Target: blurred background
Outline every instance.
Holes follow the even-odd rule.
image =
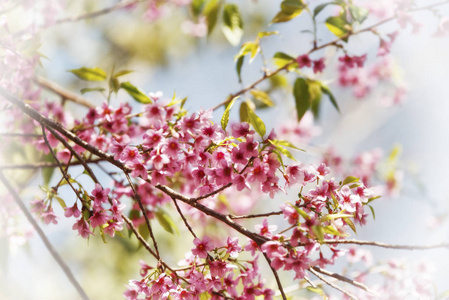
[[[397,105],[385,104],[378,98],[386,89],[380,84],[370,96],[359,100],[347,89],[338,87],[336,71],[326,71],[317,78],[328,82],[341,108],[341,115],[326,101],[322,104],[320,118],[315,120],[322,133],[304,147],[308,152],[298,156],[301,161],[315,162],[330,146],[341,156],[348,159],[361,152],[379,148],[387,158],[392,148],[401,149],[397,165],[402,181],[397,195],[383,197],[373,203],[377,218],[358,229],[357,239],[397,244],[423,245],[449,241],[449,227],[446,216],[449,211],[449,184],[447,175],[449,166],[449,102],[447,89],[449,80],[449,36],[434,38],[439,23],[431,13],[424,11],[413,15],[422,25],[419,34],[413,34],[410,28],[401,30],[395,21],[379,27],[385,32],[401,31],[392,49],[397,80],[407,88],[405,101]],[[107,71],[125,69],[134,71],[125,78],[146,92],[163,92],[163,98],[170,99],[175,92],[180,97],[188,97],[186,108],[190,111],[210,108],[225,100],[227,96],[261,77],[262,60],[260,54],[250,65],[246,59],[242,71],[243,84],[239,83],[235,68],[234,57],[240,50],[227,42],[219,27],[208,37],[202,36],[205,29],[193,22],[188,8],[170,4],[162,7],[157,16],[145,3],[85,21],[63,23],[40,32],[39,52],[44,55],[38,74],[75,92],[87,86],[66,70],[84,67],[100,67]],[[121,299],[128,280],[139,278],[139,259],[150,259],[135,241],[123,238],[107,239],[107,245],[97,236],[85,241],[71,229],[72,222],[63,217],[63,210],[54,208],[59,217],[59,225],[42,225],[44,231],[71,268],[91,299]],[[30,236],[32,228],[19,213],[13,224],[18,230],[15,238],[0,228],[0,275],[0,299],[79,299],[75,291],[35,233]],[[277,30],[280,34],[264,39],[261,44],[268,67],[274,69],[271,58],[279,50],[294,56],[305,53],[311,46],[309,33],[302,31],[311,27],[310,17],[305,14],[288,23],[267,26],[278,9],[280,1],[259,0],[238,3],[245,21],[242,42],[254,40],[260,30]],[[425,262],[436,269],[433,276],[437,293],[447,291],[449,279],[449,257],[447,249],[420,251],[405,251],[370,248],[376,261],[396,258]],[[289,74],[272,97],[277,106],[256,111],[270,129],[289,119],[294,119],[294,102],[290,92],[293,77]],[[60,10],[55,6],[57,16],[76,16],[85,11],[93,11],[113,5],[114,1],[61,1]],[[191,241],[180,236],[172,236],[160,229],[155,233],[165,249],[173,254],[167,261],[174,263],[182,259],[185,251],[179,244],[190,245]],[[370,32],[350,39],[350,47],[355,54],[367,53],[374,61],[379,41]],[[31,174],[20,193],[26,203],[39,194],[40,174]],[[19,8],[7,14],[8,21],[19,28],[11,19],[20,17],[37,18],[35,11]],[[336,64],[335,51],[323,50],[314,58],[325,57],[328,64]],[[66,103],[74,117],[82,117],[88,110]],[[104,101],[100,94],[91,93],[84,96],[98,106]],[[335,39],[319,21],[322,41]],[[285,197],[264,203],[262,208],[275,207],[285,201]],[[119,92],[112,105],[131,100],[125,93]],[[223,109],[217,109],[214,115],[216,122],[220,120]],[[443,15],[449,16],[449,4],[440,9]],[[140,104],[132,101],[135,111],[139,111]],[[272,83],[266,82],[260,88],[268,89]],[[239,120],[235,110],[231,118]],[[275,286],[271,277],[266,280]],[[342,267],[337,264],[333,272]]]

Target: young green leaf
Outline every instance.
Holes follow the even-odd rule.
[[[124,82],[119,86],[122,88],[134,99],[139,102],[145,104],[152,103],[152,100],[136,87],[129,82]]]
[[[353,20],[354,21],[360,24],[361,24],[367,19],[369,12],[367,9],[354,5],[349,5],[349,11]]]
[[[271,141],[269,140],[270,143],[274,146],[275,146],[276,149],[285,156],[294,161],[296,161],[296,160],[290,152],[286,149],[279,145],[275,144]]]
[[[231,45],[235,46],[239,44],[241,39],[243,35],[243,22],[239,10],[238,6],[234,4],[226,4],[224,8],[223,15],[223,25],[222,30],[225,36]]]
[[[258,39],[260,40],[261,39],[268,36],[274,35],[278,35],[280,33],[277,31],[271,31],[269,32],[259,32],[257,38]]]
[[[301,77],[296,79],[294,86],[293,93],[295,100],[296,109],[297,113],[297,118],[298,122],[300,121],[308,109],[310,108],[311,104],[310,98],[309,87],[307,82],[303,77],[302,79]]]
[[[359,178],[352,176],[347,176],[344,180],[342,184],[343,185],[345,185],[356,182],[359,182]]]
[[[129,74],[135,71],[129,70],[120,70],[122,71],[117,71],[119,72],[114,73],[112,77],[116,77],[115,78]]]
[[[351,219],[347,218],[343,218],[343,219],[346,223],[353,231],[353,232],[357,234],[356,228],[354,224]]]
[[[248,112],[249,122],[253,127],[258,134],[263,138],[266,132],[266,128],[264,123],[261,118],[256,115],[252,110],[248,109],[247,114]]]
[[[172,234],[179,234],[179,231],[175,223],[168,213],[163,209],[159,208],[154,211],[157,220],[162,227],[168,232]]]
[[[96,91],[101,92],[105,91],[105,88],[98,87],[96,88],[84,88],[80,90],[81,94],[84,94],[90,92]]]
[[[208,36],[212,33],[214,29],[217,22],[219,12],[223,2],[220,0],[210,0],[205,6],[203,11],[203,15],[206,17],[208,32]]]
[[[236,69],[238,77],[239,83],[242,83],[241,73],[241,69],[244,61],[244,56],[240,56],[237,60],[236,65]]]
[[[329,87],[323,84],[321,84],[321,88],[322,92],[328,96],[331,102],[338,112],[340,112],[340,110],[337,102],[334,96],[330,90]]]
[[[270,143],[277,145],[285,146],[288,147],[305,152],[306,152],[305,150],[297,147],[290,142],[285,140],[270,140]]]
[[[347,21],[343,14],[339,16],[335,16],[327,18],[325,23],[328,29],[334,34],[338,37],[340,37],[340,38],[344,36],[352,30],[350,25]],[[345,38],[344,41],[347,41],[347,38]]]
[[[247,102],[245,101],[241,103],[239,111],[240,119],[241,122],[246,122],[250,123],[248,112],[249,110],[250,112],[250,108]]]
[[[250,92],[254,98],[255,99],[259,101],[265,105],[270,107],[274,106],[274,104],[269,95],[263,91],[254,89],[255,90],[251,90]]]
[[[79,78],[86,81],[102,81],[107,79],[107,75],[105,71],[99,68],[91,68],[81,67],[83,68],[69,70],[69,72],[73,73],[75,75]]]
[[[66,208],[67,207],[65,202],[61,197],[57,196],[53,197],[56,199],[62,208]]]
[[[221,125],[223,130],[226,131],[227,126],[229,121],[229,114],[232,107],[234,103],[238,97],[234,97],[228,104],[226,107],[225,111],[221,119]]]
[[[256,42],[245,42],[241,47],[239,52],[234,58],[234,60],[238,60],[239,58],[251,53],[250,62],[249,60],[250,64],[252,62],[259,51],[260,49],[259,44]]]
[[[275,23],[286,22],[300,15],[303,10],[306,6],[302,1],[303,0],[284,0],[281,4],[281,11],[277,13],[277,14],[270,23]]]
[[[274,62],[277,67],[281,68],[283,67],[287,64],[292,62],[295,61],[295,58],[289,55],[282,52],[276,52],[273,57]]]

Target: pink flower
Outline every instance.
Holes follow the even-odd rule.
[[[119,232],[119,231],[123,230],[122,222],[114,222],[108,221],[108,226],[103,229],[104,233],[108,234],[112,239],[115,235],[115,232]]]
[[[244,122],[242,123],[236,123],[231,126],[233,136],[237,138],[240,137],[245,137],[250,134],[254,134],[256,132],[254,131],[249,129],[250,127],[250,125],[248,123]]]
[[[147,180],[148,178],[148,172],[146,168],[143,164],[139,163],[135,164],[134,164],[130,167],[133,169],[130,174],[133,177],[140,177],[144,180]]]
[[[168,164],[170,161],[170,160],[167,155],[163,154],[157,154],[153,156],[152,157],[149,162],[153,164],[153,165],[156,170],[160,170],[163,168],[164,164]]]
[[[261,250],[271,259],[278,257],[283,258],[287,253],[287,249],[278,241],[268,241],[261,246]]]
[[[97,183],[95,184],[95,188],[91,193],[94,199],[93,198],[95,206],[99,206],[103,203],[107,202],[108,200],[108,195],[110,191],[110,189],[109,188],[103,189],[101,185]]]
[[[80,235],[84,238],[90,237],[89,236],[89,235],[93,234],[90,230],[87,221],[86,221],[82,218],[81,217],[72,227],[72,229],[77,230],[78,230],[79,234]]]
[[[299,68],[306,67],[311,67],[312,63],[312,61],[307,54],[303,54],[305,55],[298,56],[296,59],[297,64],[298,63]]]
[[[75,203],[72,207],[68,208],[64,208],[65,211],[64,216],[68,218],[72,216],[76,218],[78,218],[79,217],[81,213],[77,206],[77,205],[76,201]]]
[[[267,164],[262,162],[259,158],[255,158],[253,162],[253,167],[249,168],[249,173],[247,178],[249,182],[257,181],[262,182],[266,181],[267,179],[267,173],[269,169]]]
[[[57,157],[62,163],[67,165],[69,162],[71,157],[71,153],[69,149],[65,149],[61,151],[59,151],[56,155]]]
[[[208,254],[207,251],[214,249],[214,247],[210,240],[211,239],[207,236],[205,236],[202,241],[199,238],[195,238],[193,242],[196,247],[192,249],[192,253],[195,255],[196,255],[201,258],[206,258]]]
[[[242,247],[238,245],[238,237],[233,237],[235,238],[228,237],[227,240],[227,247],[226,245],[227,253],[231,254],[229,255],[234,258],[237,257],[239,252],[242,251]]]
[[[319,60],[314,60],[313,63],[313,72],[316,73],[320,72],[321,73],[325,67],[324,60],[324,58],[320,58]]]
[[[259,233],[260,234],[268,238],[271,238],[272,236],[272,232],[273,232],[277,229],[277,225],[270,225],[268,224],[268,220],[265,218],[262,223],[262,225],[259,224],[254,227]]]
[[[51,224],[49,223],[58,224],[57,217],[53,211],[53,210],[50,206],[46,211],[41,214],[41,216],[43,219],[45,224]]]
[[[96,211],[89,219],[91,226],[94,228],[98,226],[100,226],[107,223],[107,222],[110,218],[105,212],[101,211]]]
[[[142,157],[139,151],[136,147],[125,147],[125,149],[123,149],[123,151],[120,156],[120,159],[126,163],[130,163],[137,164],[142,160]]]
[[[257,157],[258,155],[258,142],[254,142],[253,137],[254,136],[248,136],[245,142],[239,144],[238,148],[242,150],[245,158]]]
[[[289,204],[284,204],[280,206],[280,207],[283,213],[285,219],[287,219],[289,223],[290,224],[292,225],[297,223],[299,220],[299,215],[295,208],[291,205]]]

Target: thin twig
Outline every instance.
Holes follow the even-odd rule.
[[[58,167],[58,163],[46,162],[36,162],[38,163],[20,164],[10,164],[0,165],[0,170],[17,169],[34,169]],[[86,160],[86,163],[97,163],[105,160],[100,158],[101,159],[98,159]],[[72,166],[77,165],[81,165],[82,163],[78,161],[77,161],[69,163]],[[60,163],[63,166],[68,166],[68,164]]]
[[[42,131],[45,143],[50,151],[51,154],[57,163],[60,170],[64,178],[72,189],[76,195],[77,197],[81,202],[82,203],[83,201],[79,193],[72,184],[68,175],[66,171],[61,164],[53,150],[46,136],[45,132],[45,128],[42,124]]]
[[[268,264],[270,268],[271,269],[276,281],[279,291],[281,295],[284,300],[287,300],[287,296],[286,296],[283,288],[282,283],[277,272],[271,265],[271,261],[270,259],[265,252],[262,252],[263,255],[268,263]]]
[[[353,295],[349,292],[342,288],[336,285],[329,281],[312,268],[309,268],[308,270],[322,281],[333,288],[338,290],[352,299],[357,300],[358,298]]]
[[[138,194],[133,182],[131,180],[128,173],[124,172],[128,182],[132,189],[136,200],[141,210],[143,215],[152,240],[157,255],[157,259],[160,260],[160,255],[157,242],[154,235],[148,216],[140,198],[139,194]]]
[[[87,295],[75,278],[73,274],[68,266],[52,245],[38,224],[34,219],[31,214],[21,200],[19,196],[8,180],[4,177],[3,172],[0,171],[0,179],[14,199],[16,203],[20,208],[34,228],[43,242],[45,246],[50,253],[61,268],[71,283],[80,295],[82,299],[87,300],[89,299]]]
[[[109,7],[92,12],[88,13],[85,13],[77,16],[64,18],[62,19],[57,20],[53,25],[57,25],[63,23],[72,22],[76,22],[81,20],[90,19],[103,15],[108,14],[108,13],[122,9],[138,3],[146,1],[147,0],[133,0],[129,1],[123,1],[119,2],[116,4]]]
[[[190,225],[187,221],[178,204],[176,199],[173,197],[171,197],[179,214],[184,222],[184,223],[194,238],[198,238],[197,237]]]
[[[94,105],[84,98],[72,92],[67,90],[53,82],[46,79],[42,77],[39,76],[34,78],[34,80],[37,84],[50,91],[59,95],[64,99],[69,100],[75,103],[79,104],[88,108],[95,108],[95,105]]]
[[[335,239],[337,240],[324,240],[322,244],[351,244],[371,246],[394,249],[413,250],[426,250],[440,248],[449,248],[449,243],[444,243],[429,245],[397,245],[371,241],[363,241],[350,239],[346,240],[341,240]],[[301,246],[307,245],[309,243],[300,243]]]
[[[314,270],[325,275],[335,278],[338,280],[348,283],[365,291],[374,295],[378,297],[380,297],[381,296],[371,290],[365,285],[357,281],[344,276],[336,273],[331,272],[327,270],[317,267],[312,267]]]
[[[280,215],[284,212],[280,211],[276,211],[276,212],[263,213],[259,214],[252,214],[237,216],[231,214],[227,216],[232,219],[248,219],[253,218],[266,217],[274,215]]]

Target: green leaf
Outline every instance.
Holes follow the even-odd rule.
[[[68,70],[75,75],[79,78],[86,81],[101,81],[106,80],[107,76],[106,72],[103,70],[99,68],[91,68],[81,67],[83,68]]]
[[[162,208],[160,207],[154,211],[157,220],[162,227],[168,232],[172,234],[179,234],[179,231],[175,223],[168,213]]]
[[[328,225],[323,227],[323,231],[328,234],[339,236],[344,236],[344,234],[343,234],[333,227],[334,226]]]
[[[234,103],[238,97],[239,96],[235,97],[230,101],[226,107],[225,111],[221,119],[221,125],[223,130],[226,131],[227,126],[229,121],[229,114],[232,107]]]
[[[305,288],[311,292],[316,293],[322,296],[324,300],[328,299],[328,298],[324,292],[321,288],[317,287],[307,286],[309,287]]]
[[[338,112],[340,112],[340,110],[337,102],[334,96],[330,90],[329,87],[323,84],[321,84],[321,88],[322,92],[328,96],[331,102]]]
[[[328,214],[324,216],[321,218],[320,219],[321,222],[325,222],[331,220],[342,218],[354,217],[353,216],[352,214],[346,214],[342,212],[338,212],[340,213],[332,214]]]
[[[98,87],[96,88],[84,88],[80,90],[81,94],[84,94],[90,92],[96,91],[101,92],[105,91],[105,88]]]
[[[349,183],[359,182],[359,178],[352,176],[347,176],[344,180],[342,184],[342,185],[351,184]]]
[[[126,75],[130,73],[135,72],[131,70],[122,70],[117,72],[111,77],[115,77],[115,78]]]
[[[339,16],[335,16],[327,18],[325,23],[328,29],[334,34],[338,37],[340,38],[344,36],[352,30],[351,26],[350,25],[347,21],[343,14]],[[347,38],[345,38],[344,41],[347,41]]]
[[[238,6],[234,4],[226,4],[224,8],[223,15],[223,25],[222,30],[225,36],[231,45],[235,46],[239,44],[241,39],[243,35],[243,22],[239,10]]]
[[[100,227],[100,235],[102,239],[103,243],[107,244],[105,243],[107,243],[105,235],[102,227]]]
[[[241,47],[239,52],[234,58],[234,60],[238,60],[239,58],[251,53],[250,62],[249,60],[250,64],[252,62],[259,51],[260,49],[259,44],[256,42],[245,42]]]
[[[295,60],[295,58],[289,55],[282,52],[276,52],[273,57],[274,62],[277,67],[281,68]]]
[[[256,115],[252,110],[248,109],[248,112],[249,122],[253,127],[258,134],[263,138],[266,132],[266,128],[264,123],[261,118]]]
[[[284,0],[281,4],[281,11],[277,13],[277,15],[272,19],[271,23],[275,23],[286,22],[300,15],[303,10],[306,6],[301,0]]]
[[[311,227],[313,233],[317,239],[319,243],[322,243],[324,240],[324,230],[322,226],[317,225],[313,225],[312,228]]]
[[[337,4],[333,2],[329,2],[331,3],[326,3],[316,6],[314,10],[313,17],[314,18],[328,5],[333,4]]]
[[[271,140],[268,142],[275,144],[275,145],[279,145],[288,147],[296,149],[301,151],[306,152],[305,150],[297,147],[290,142],[285,140]]]
[[[295,100],[296,109],[298,122],[300,121],[306,112],[310,107],[311,105],[309,89],[307,81],[303,78],[297,78],[294,85],[293,93]]]
[[[347,218],[343,218],[343,219],[346,223],[353,231],[353,232],[357,234],[356,228],[354,224],[351,219]]]
[[[191,10],[193,15],[196,17],[198,17],[202,11],[205,0],[192,0],[190,7]]]
[[[220,0],[210,0],[205,6],[204,11],[203,9],[203,14],[206,18],[208,31],[208,36],[212,33],[216,25],[218,17],[219,12],[223,2]]]
[[[66,208],[67,207],[65,201],[61,198],[58,196],[53,197],[56,199],[62,208]]]
[[[278,35],[280,33],[277,31],[272,31],[268,32],[264,31],[265,32],[259,32],[257,38],[258,39],[260,40],[261,39],[268,36],[274,35]]]
[[[370,205],[368,205],[372,213],[373,217],[374,221],[375,219],[375,213],[374,208]]]
[[[354,5],[349,5],[349,11],[353,20],[354,21],[360,24],[361,24],[367,19],[369,12],[367,9]]]
[[[270,143],[274,146],[275,146],[276,149],[285,156],[294,161],[296,161],[296,160],[290,152],[286,149],[279,145],[277,145],[273,143],[269,140]]]
[[[120,88],[120,84],[119,80],[115,77],[111,77],[109,80],[109,89],[113,91],[115,93],[117,93]]]
[[[152,100],[136,87],[129,82],[124,82],[119,86],[122,88],[134,99],[139,102],[145,104],[152,103]]]
[[[289,203],[298,213],[299,214],[306,220],[309,220],[310,218],[308,214],[298,207],[294,205],[291,203]]]
[[[237,60],[236,65],[236,69],[238,77],[239,83],[242,83],[241,74],[241,70],[244,60],[244,56],[240,56]]]
[[[311,106],[311,110],[314,115],[315,119],[319,117],[319,113],[322,95],[322,91],[321,84],[319,81],[312,80],[308,80],[310,98]]]
[[[241,103],[239,111],[240,119],[241,122],[246,122],[250,123],[248,112],[249,110],[250,112],[250,108],[247,102],[245,101]]]
[[[251,90],[250,92],[254,98],[267,106],[271,107],[275,105],[274,104],[267,93],[263,92],[264,91],[253,89],[255,90]]]

